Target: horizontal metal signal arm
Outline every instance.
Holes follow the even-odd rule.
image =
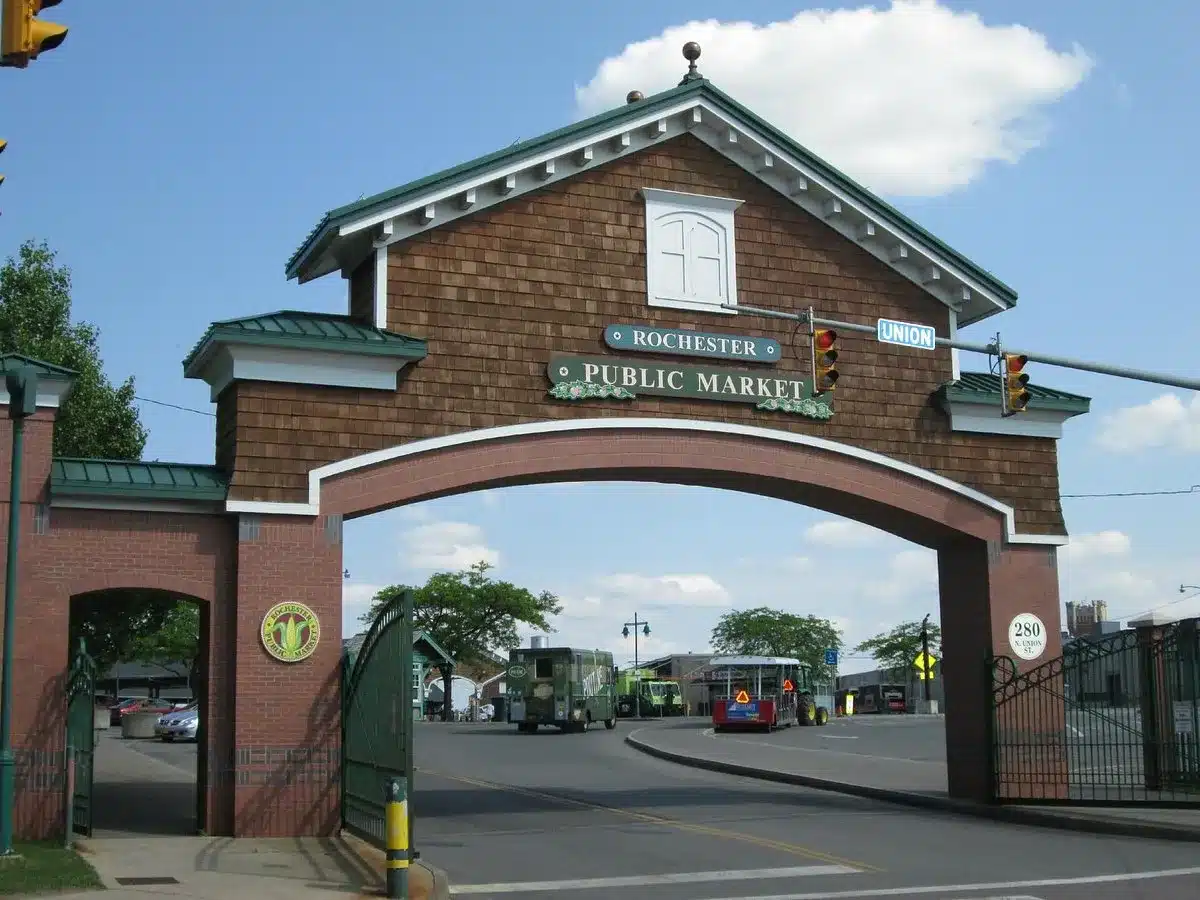
[[[1006,354],[1026,356],[1029,361],[1051,366],[1091,372],[1126,379],[1158,384],[1190,390],[1200,390],[1200,378],[1190,378],[1056,356],[1009,348],[1005,348]],[[769,310],[738,304],[722,304],[723,308],[754,315],[798,321],[808,325],[829,327],[852,332],[877,334],[877,327],[820,318],[813,315],[810,323],[808,313],[797,313]],[[935,337],[936,345],[992,356],[997,354],[999,348],[995,342],[980,344],[939,337]]]

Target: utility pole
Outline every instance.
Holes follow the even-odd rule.
[[[927,713],[930,709],[931,695],[932,666],[930,663],[928,633],[928,622],[931,614],[925,614],[921,624],[921,641],[923,666],[924,699]]]
[[[633,621],[624,623],[622,634],[627,640],[630,635],[630,627],[632,625],[635,648],[634,664],[635,672],[635,717],[640,719],[640,691],[641,681],[639,665],[638,644],[638,626],[642,625],[642,632],[647,638],[650,634],[650,629],[648,621],[640,620],[636,611]]]
[[[10,461],[10,495],[8,513],[7,559],[4,594],[2,662],[0,666],[0,858],[14,856],[13,842],[15,793],[15,762],[12,746],[12,690],[13,656],[15,649],[15,610],[17,595],[19,560],[18,544],[20,536],[23,458],[25,420],[36,413],[38,374],[32,367],[23,367],[6,375],[6,386],[9,397],[9,416],[12,428],[12,447]]]
[[[998,336],[986,345],[939,337],[935,337],[935,345],[983,354],[992,357],[1024,357],[1025,360],[1062,368],[1066,368],[1191,390],[1200,390],[1200,379],[1177,376],[1020,350],[1001,349]],[[721,304],[722,308],[734,310],[740,313],[801,322],[809,327],[824,326],[847,331],[878,335],[878,327],[815,317],[809,310],[799,313],[771,310],[738,304]]]

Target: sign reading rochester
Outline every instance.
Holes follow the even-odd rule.
[[[572,401],[592,399],[635,399],[639,394],[751,404],[762,410],[776,410],[822,420],[832,418],[829,395],[813,397],[811,381],[788,373],[765,373],[730,368],[677,365],[657,362],[635,363],[612,357],[554,356],[548,364],[548,375],[553,385],[549,392],[554,398]]]
[[[261,625],[261,640],[268,653],[278,660],[289,663],[302,661],[312,655],[319,643],[320,629],[318,618],[310,608],[303,604],[291,602],[276,604],[266,612]]]
[[[776,363],[781,357],[780,343],[772,339],[708,333],[685,330],[667,329],[628,324],[608,325],[604,333],[606,345],[615,349],[674,355],[729,359],[749,362]]]

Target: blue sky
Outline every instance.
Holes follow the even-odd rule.
[[[299,0],[283,4],[91,4],[67,1],[45,15],[72,28],[66,43],[25,70],[0,71],[0,135],[10,143],[0,162],[0,253],[11,254],[25,237],[47,238],[74,272],[75,314],[100,325],[106,366],[115,380],[133,373],[142,398],[208,411],[207,386],[182,379],[180,361],[212,320],[283,308],[342,311],[345,287],[336,275],[303,287],[284,281],[283,264],[324,210],[565,124],[637,87],[649,93],[682,74],[678,32],[669,31],[664,49],[626,50],[684,24],[704,46],[700,71],[1019,290],[1018,308],[962,334],[980,342],[999,329],[1007,342],[1043,351],[1191,374],[1200,322],[1185,264],[1195,253],[1197,118],[1191,100],[1200,90],[1191,38],[1200,28],[1200,7],[1180,1],[1124,6],[1078,0],[887,5],[760,32],[730,23],[787,23],[806,6],[763,2],[408,5],[372,0],[351,5]],[[562,638],[623,649],[619,625],[636,611],[652,621],[650,652],[701,648],[721,611],[758,603],[840,617],[851,641],[937,608],[930,553],[798,507],[758,498],[670,487],[570,485],[469,495],[355,521],[347,526],[347,625],[372,589],[481,556],[495,560],[501,576],[565,597]],[[1092,415],[1070,422],[1059,449],[1064,493],[1182,489],[1200,481],[1200,407],[1192,393],[1035,365],[1034,381],[1095,397]],[[1178,600],[1180,582],[1200,583],[1194,547],[1200,492],[1194,496],[1065,500],[1073,543],[1061,562],[1064,598],[1104,600],[1122,618]],[[213,419],[145,402],[149,458],[211,462]],[[1196,601],[1165,606],[1163,612],[1200,614]],[[983,358],[966,355],[964,369],[980,369]]]

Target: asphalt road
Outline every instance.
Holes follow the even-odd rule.
[[[510,725],[419,724],[415,738],[418,770],[414,787],[414,846],[451,876],[455,896],[525,900],[577,893],[586,899],[631,896],[653,900],[829,900],[865,897],[999,900],[1190,900],[1200,895],[1200,864],[1195,845],[1091,835],[1009,825],[921,811],[839,795],[722,776],[655,760],[624,745],[623,738],[636,724],[571,736],[552,732],[518,736]],[[931,748],[928,726],[860,723],[844,731],[869,746]],[[1184,874],[1143,876],[1181,869]]]

